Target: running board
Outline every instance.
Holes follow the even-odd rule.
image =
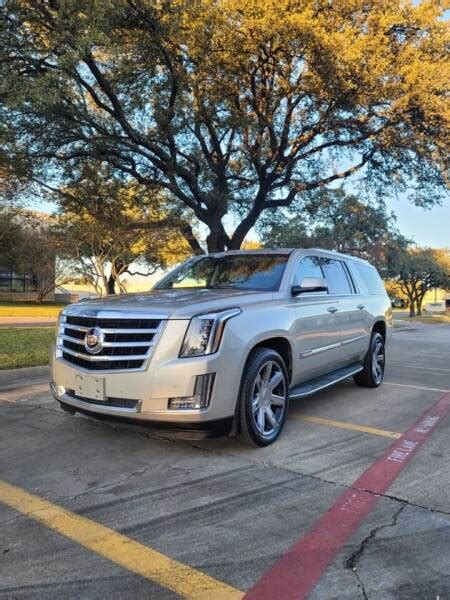
[[[354,375],[363,370],[361,363],[354,363],[346,367],[341,368],[332,372],[303,383],[291,389],[289,394],[291,399],[306,397]]]

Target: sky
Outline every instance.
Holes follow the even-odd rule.
[[[413,205],[405,198],[389,200],[386,205],[397,215],[397,226],[401,233],[407,237],[412,239],[417,245],[434,247],[435,248],[450,247],[450,199],[446,199],[441,206],[436,206],[430,209],[424,209]]]
[[[414,243],[420,246],[427,246],[437,248],[450,247],[450,198],[445,199],[441,206],[435,206],[430,209],[425,209],[415,206],[404,197],[397,199],[391,199],[386,201],[387,207],[397,215],[397,226],[401,233],[408,238],[412,239]],[[54,205],[46,202],[32,203],[34,209],[51,213],[54,209]]]

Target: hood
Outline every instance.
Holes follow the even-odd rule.
[[[168,289],[166,290],[153,290],[148,292],[111,296],[84,301],[84,300],[72,305],[63,310],[67,314],[89,314],[96,315],[100,312],[107,311],[146,313],[159,318],[188,319],[197,314],[235,307],[242,307],[249,304],[271,301],[275,292],[257,291],[250,291],[234,289]]]

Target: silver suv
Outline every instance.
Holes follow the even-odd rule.
[[[391,305],[377,270],[364,260],[333,252],[316,249],[277,249],[273,250],[236,251],[195,257],[169,273],[149,292],[86,301],[66,307],[60,317],[57,341],[53,359],[52,392],[65,411],[109,419],[119,419],[166,429],[175,429],[190,437],[239,433],[251,443],[262,446],[272,443],[283,429],[290,401],[306,396],[351,376],[358,385],[371,388],[381,385],[385,364],[385,346],[392,329]]]

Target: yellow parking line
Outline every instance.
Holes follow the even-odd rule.
[[[297,420],[334,427],[351,430],[397,439],[401,437],[401,433],[355,424],[347,422],[333,420],[319,417],[304,415],[295,416],[291,412],[290,418]]]
[[[102,525],[49,502],[20,488],[0,480],[0,501],[26,516],[36,520],[55,531],[119,565],[158,584],[175,592],[184,598],[208,600],[212,599],[237,600],[245,596],[242,592],[199,571],[178,562],[138,542]]]

